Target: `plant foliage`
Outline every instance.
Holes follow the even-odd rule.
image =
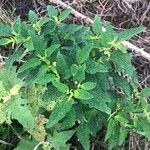
[[[31,150],[35,148],[39,142],[39,149],[50,150],[54,149],[59,150],[68,150],[72,145],[70,138],[78,139],[82,146],[82,149],[90,150],[90,138],[95,136],[98,131],[106,132],[105,137],[105,141],[100,141],[108,143],[108,149],[116,148],[124,143],[129,132],[133,131],[142,135],[150,139],[150,106],[146,99],[150,94],[150,88],[145,88],[140,92],[138,88],[138,81],[137,76],[131,61],[131,55],[121,43],[121,41],[132,37],[140,32],[144,31],[143,27],[131,29],[118,33],[114,31],[110,23],[105,24],[106,31],[103,30],[102,23],[98,16],[95,17],[92,27],[88,27],[75,24],[68,24],[63,21],[71,14],[70,8],[59,13],[53,6],[47,6],[48,16],[39,19],[36,13],[30,10],[27,22],[21,21],[19,17],[10,26],[0,23],[0,44],[2,48],[8,45],[12,46],[14,52],[6,62],[4,68],[0,70],[0,134],[3,140],[11,140],[8,136],[11,134],[21,137],[17,140],[17,146],[13,147],[16,150]],[[0,149],[7,149],[7,146],[1,145]],[[9,132],[6,132],[9,128]]]

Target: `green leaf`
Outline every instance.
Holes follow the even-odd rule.
[[[95,88],[96,87],[96,83],[92,82],[86,82],[82,84],[81,87],[82,89],[87,90],[91,90]]]
[[[102,46],[107,47],[105,46],[109,44],[108,43],[112,42],[112,40],[113,42],[116,37],[116,33],[113,29],[112,25],[108,22],[107,21],[105,25],[106,27],[106,31],[101,34],[100,42]]]
[[[59,73],[61,74],[65,74],[65,72],[68,68],[66,61],[66,59],[65,55],[64,55],[59,52],[57,54],[57,60],[56,58],[57,62],[56,67]]]
[[[69,91],[69,87],[65,84],[62,83],[58,81],[52,81],[52,83],[58,90],[59,91],[63,93],[68,93]]]
[[[122,53],[121,51],[117,50],[116,51],[112,53],[111,60],[116,64],[118,68],[116,69],[120,69],[119,68],[125,71],[128,75],[128,76],[132,78],[133,77],[134,69],[134,68],[131,63],[132,55],[127,53]]]
[[[6,45],[12,43],[12,40],[7,38],[4,38],[0,39],[0,44],[1,46]]]
[[[40,65],[41,63],[41,61],[37,58],[32,58],[25,63],[19,68],[18,73],[24,72],[25,71],[29,69],[31,69],[35,67]]]
[[[94,108],[98,110],[106,113],[109,114],[111,113],[111,110],[105,102],[101,99],[99,98],[95,98],[95,97],[92,99],[84,100],[86,99],[82,100],[79,100],[84,104],[88,104],[90,108]]]
[[[77,129],[77,136],[84,149],[85,150],[90,150],[90,131],[88,125],[85,123],[82,124],[81,123]]]
[[[67,9],[63,11],[62,11],[59,16],[59,18],[62,22],[64,20],[71,14],[72,10],[73,9]]]
[[[16,17],[18,18],[15,20],[16,21],[12,23],[11,28],[13,34],[16,35],[20,34],[21,32],[21,21],[20,17]]]
[[[140,33],[145,31],[145,27],[138,27],[136,28],[126,29],[126,30],[119,33],[118,34],[118,40],[121,41],[128,40],[135,36],[136,35]]]
[[[57,24],[53,21],[49,19],[48,22],[46,22],[43,26],[42,24],[41,31],[41,35],[49,35],[50,33],[50,35],[54,33],[56,30],[55,30],[57,26]],[[52,43],[51,42],[51,44],[52,44]],[[58,44],[58,43],[57,42],[57,44]]]
[[[65,25],[63,29],[62,27],[62,32],[65,32],[65,34],[73,35],[74,34],[78,31],[84,27],[82,25],[72,24],[67,24],[66,27]]]
[[[109,139],[112,135],[114,131],[114,129],[116,126],[116,121],[115,123],[114,119],[110,119],[108,123],[107,130],[105,137],[105,141]]]
[[[0,125],[2,125],[6,120],[7,122],[7,114],[5,110],[7,109],[6,106],[0,103],[0,119],[1,117],[0,121]],[[1,81],[0,84],[0,99],[2,99],[4,95],[5,97],[7,95],[7,91],[5,91],[4,87],[1,86]]]
[[[96,111],[98,110],[92,109],[90,111],[86,112],[85,118],[89,120],[87,121],[88,123],[88,127],[89,125],[90,132],[92,135],[92,136],[96,137],[97,136],[97,132],[101,130],[103,127],[103,123],[107,121],[105,120],[108,119],[104,117],[107,115],[102,116],[101,112]]]
[[[48,13],[49,17],[53,17],[58,15],[58,12],[56,8],[55,10],[55,7],[51,5],[48,5],[47,8]]]
[[[129,123],[129,121],[126,117],[126,116],[120,113],[121,114],[116,115],[115,118],[120,124],[121,125],[123,126]]]
[[[91,44],[84,46],[84,48],[77,51],[76,56],[76,60],[78,64],[82,64],[83,63],[87,60],[89,56],[91,51],[92,51],[93,47],[93,45]]]
[[[40,66],[39,71],[37,75],[37,78],[42,76],[46,74],[48,72],[49,68],[49,66],[47,65],[41,65],[41,68]]]
[[[148,138],[149,140],[150,138],[150,124],[148,120],[146,119],[140,119],[140,123],[142,127],[144,132],[143,131],[144,136]]]
[[[20,60],[24,55],[24,51],[21,49],[19,49],[14,53],[6,60],[5,67],[9,70],[11,70],[12,67],[14,62],[17,60]]]
[[[55,77],[56,76],[50,73],[47,73],[49,69],[49,66],[47,65],[43,65],[40,67],[35,80],[34,82],[40,84],[42,84],[43,85],[48,83],[52,81]]]
[[[75,81],[82,82],[85,78],[85,74],[86,64],[82,64],[84,65],[78,67],[78,70],[73,79]]]
[[[112,102],[111,97],[111,95],[107,88],[107,81],[103,81],[102,83],[103,87],[101,87],[101,79],[98,83],[100,84],[97,84],[96,88],[94,90],[94,94],[93,92],[94,96],[94,97],[98,98],[102,101],[106,103],[107,102]]]
[[[33,150],[36,146],[38,143],[36,141],[30,140],[21,139],[21,140],[18,145],[14,150]]]
[[[32,42],[34,47],[34,50],[38,53],[36,54],[41,54],[41,56],[44,52],[46,48],[46,46],[45,42],[41,37],[37,35],[33,32],[29,32],[29,33],[31,37]]]
[[[125,141],[127,134],[127,129],[126,128],[122,126],[120,129],[119,142],[120,147]]]
[[[59,103],[58,101],[52,112],[49,118],[49,120],[47,124],[47,128],[50,128],[57,123],[58,123],[58,121],[62,119],[66,114],[67,113],[69,112],[72,106],[72,102],[70,100],[69,101],[67,97],[64,97]]]
[[[63,121],[62,121],[60,129],[62,130],[66,130],[74,126],[76,121],[76,116],[74,108],[72,108],[66,115]]]
[[[71,68],[71,72],[72,76],[75,76],[77,74],[78,70],[78,66],[76,64],[72,64]]]
[[[89,59],[88,59],[86,63],[87,65],[86,72],[90,74],[94,74],[99,72],[104,73],[110,71],[108,69],[110,68],[109,64],[106,62],[107,63],[102,63],[98,62],[100,63],[93,61],[95,60]]]
[[[143,89],[142,90],[140,94],[142,97],[146,97],[146,98],[150,96],[150,87],[147,87]]]
[[[126,95],[130,97],[131,93],[131,89],[129,84],[126,79],[122,77],[117,74],[113,74],[112,76],[113,80],[114,83],[117,87],[122,88]]]
[[[50,20],[50,19],[46,17],[41,19],[36,23],[36,27],[41,28],[41,27],[51,21]]]
[[[60,46],[60,44],[55,44],[53,45],[52,45],[45,50],[47,57],[50,57]]]
[[[54,86],[50,85],[49,84],[48,88],[43,95],[43,100],[46,101],[58,101],[60,96],[62,96],[62,93],[57,90]]]
[[[17,96],[13,99],[12,100],[10,106],[9,106],[7,111],[11,113],[12,117],[13,118],[17,120],[18,120],[19,123],[23,125],[23,127],[24,127],[29,130],[33,130],[36,124],[35,123],[35,118],[32,114],[29,108],[26,104],[26,100],[21,98],[20,96]]]
[[[9,26],[5,24],[1,23],[0,24],[0,36],[6,36],[4,37],[11,36],[11,30]]]
[[[33,39],[30,39],[26,41],[23,43],[24,48],[28,49],[29,51],[33,51],[34,50],[34,46],[32,40]]]
[[[75,98],[79,99],[88,100],[93,98],[93,95],[86,91],[82,89],[77,89],[76,91],[75,89],[74,96]]]
[[[16,106],[12,113],[13,118],[17,120],[18,120],[18,122],[24,126],[26,128],[32,130],[35,126],[35,120],[34,122],[35,119],[33,115],[31,113],[28,107],[21,106],[19,107]],[[20,115],[21,114],[23,115]]]
[[[97,16],[95,16],[93,25],[92,26],[93,32],[98,35],[102,33],[102,23],[99,17]]]
[[[37,14],[33,11],[31,10],[30,9],[28,16],[28,21],[29,19],[30,23],[35,24],[37,22],[38,18]]]
[[[111,150],[116,147],[118,146],[119,142],[119,129],[118,131],[119,127],[116,123],[115,129],[114,127],[113,132],[113,133],[111,137],[110,139],[109,137],[108,145],[108,149]]]
[[[50,137],[50,142],[52,146],[53,147],[57,150],[70,150],[68,149],[69,145],[65,143],[73,136],[74,132],[75,131],[62,131],[60,132],[54,131],[54,133],[52,137]]]

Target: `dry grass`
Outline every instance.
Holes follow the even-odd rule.
[[[10,8],[13,6],[6,4],[8,5],[5,5],[7,1],[2,0],[1,2],[0,0],[0,21],[4,22],[9,24],[12,23],[13,19],[11,13],[13,12],[10,12]]]

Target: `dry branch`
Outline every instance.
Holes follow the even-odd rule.
[[[72,13],[75,17],[80,18],[80,19],[85,21],[85,22],[89,24],[89,23],[92,24],[93,22],[93,20],[77,11],[70,6],[60,0],[49,0],[50,2],[51,3],[61,7],[64,9],[68,8],[72,9]],[[122,44],[126,47],[130,49],[134,52],[138,54],[140,56],[148,60],[149,62],[150,60],[150,54],[144,51],[143,48],[139,48],[131,43],[127,41],[122,41]]]

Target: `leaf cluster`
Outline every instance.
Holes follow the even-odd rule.
[[[16,121],[21,125],[20,130],[21,140],[15,150],[19,150],[34,149],[38,143],[45,141],[47,144],[39,145],[38,149],[50,150],[54,149],[59,150],[69,149],[72,145],[67,141],[72,138],[77,138],[81,144],[83,149],[90,150],[90,138],[95,137],[98,131],[106,130],[105,140],[101,142],[108,142],[108,149],[116,148],[124,143],[127,136],[131,130],[145,136],[150,140],[150,116],[149,112],[150,108],[146,98],[150,95],[150,88],[145,88],[140,92],[138,89],[138,79],[131,61],[131,55],[121,43],[121,41],[130,39],[135,35],[143,31],[143,27],[134,28],[119,33],[114,31],[110,23],[106,22],[105,26],[106,30],[103,29],[102,23],[99,17],[95,16],[93,25],[90,27],[74,24],[65,23],[64,20],[71,14],[71,9],[67,9],[59,13],[53,6],[47,6],[48,15],[43,18],[39,18],[35,12],[30,11],[28,15],[28,22],[21,21],[19,16],[11,26],[0,23],[0,45],[3,47],[9,44],[15,51],[6,62],[4,69],[0,69],[0,130],[5,129],[5,123],[17,129],[17,125]],[[19,62],[18,66],[14,68],[15,62]]]

